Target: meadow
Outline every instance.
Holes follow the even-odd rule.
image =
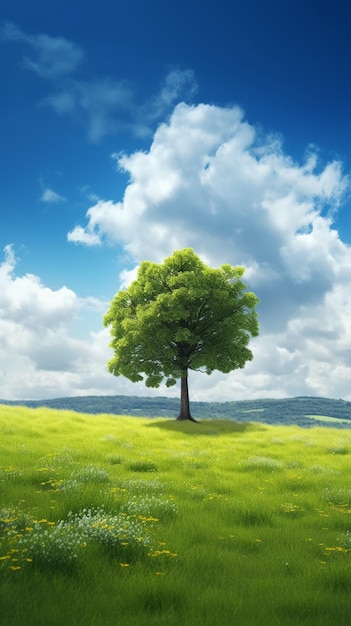
[[[0,406],[0,622],[5,626],[253,626],[314,626],[349,625],[351,621],[351,431],[327,427],[306,428],[205,419],[200,425],[162,418],[138,418],[110,415],[91,415],[45,408],[32,409],[13,406]]]

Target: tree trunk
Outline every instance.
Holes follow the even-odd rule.
[[[190,407],[188,387],[188,375],[186,371],[181,378],[181,391],[180,408],[180,412],[176,420],[184,421],[182,420],[189,420],[195,422],[197,421],[191,416]]]

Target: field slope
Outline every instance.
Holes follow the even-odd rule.
[[[0,614],[5,626],[188,626],[308,626],[350,625],[351,555],[351,431],[324,426],[305,430],[298,427],[209,419],[200,424],[182,423],[170,419],[86,414],[46,408],[29,409],[22,406],[0,406]]]

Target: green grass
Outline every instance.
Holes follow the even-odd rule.
[[[307,414],[309,415],[305,415],[305,417],[318,421],[325,422],[330,422],[331,426],[334,423],[350,424],[350,420],[347,420],[330,416],[318,415],[313,415]]]
[[[0,613],[3,626],[179,626],[314,626],[349,625],[350,619],[351,563],[351,431],[315,427],[311,429],[211,420],[199,424],[179,422],[175,420],[85,415],[72,412],[4,406],[0,408]]]

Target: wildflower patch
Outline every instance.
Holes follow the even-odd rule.
[[[0,546],[0,568],[8,567],[15,572],[28,564],[41,569],[45,568],[53,571],[62,570],[69,571],[73,569],[81,552],[90,544],[98,545],[111,557],[117,557],[125,563],[135,561],[146,557],[153,548],[151,536],[151,524],[158,519],[139,515],[127,515],[127,513],[112,514],[107,512],[102,508],[97,509],[84,509],[77,513],[69,513],[66,519],[55,522],[44,519],[38,520],[29,515],[14,509],[3,509],[0,513]]]

